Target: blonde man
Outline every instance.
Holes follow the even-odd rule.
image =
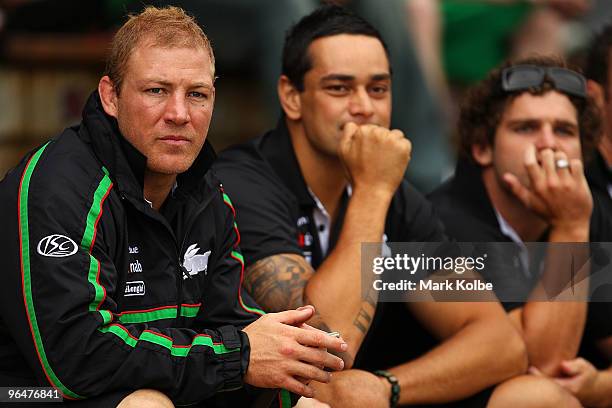
[[[2,340],[0,370],[1,385],[52,386],[64,399],[83,400],[86,406],[133,406],[161,407],[214,401],[228,404],[227,392],[241,388],[244,384],[271,388],[282,387],[305,396],[313,396],[308,380],[329,381],[329,373],[321,368],[342,369],[343,361],[322,349],[343,352],[347,344],[310,327],[299,327],[315,313],[312,306],[265,316],[241,289],[243,264],[231,200],[208,169],[215,156],[206,139],[215,100],[213,51],[206,36],[192,18],[175,7],[160,9],[150,7],[127,21],[114,37],[106,73],[86,104],[81,124],[67,130],[31,153],[0,183],[4,277],[0,304]]]

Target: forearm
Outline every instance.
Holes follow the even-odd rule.
[[[556,376],[559,372],[560,361],[574,359],[579,347],[586,319],[587,305],[585,301],[588,295],[588,278],[590,269],[588,263],[589,251],[587,247],[588,233],[588,223],[582,223],[574,228],[563,228],[553,227],[549,236],[550,248],[548,248],[542,280],[534,292],[541,292],[534,297],[535,301],[528,301],[519,313],[519,326],[526,344],[530,363],[547,375]],[[542,302],[536,300],[549,299],[563,296],[563,301]]]
[[[399,379],[401,389],[400,404],[433,404],[449,402],[465,398],[526,370],[526,359],[524,345],[517,333],[510,324],[501,324],[488,320],[469,323],[454,336],[446,340],[430,352],[415,360],[389,370]],[[505,352],[500,353],[500,347],[503,343]]]
[[[355,190],[351,198],[337,245],[317,271],[308,281],[305,292],[307,298],[316,308],[325,323],[331,328],[340,332],[349,345],[349,353],[355,355],[370,325],[375,309],[377,298],[375,291],[368,291],[364,297],[362,291],[361,244],[365,242],[380,242],[384,232],[385,219],[390,202],[390,197],[386,195],[377,195],[365,190]]]
[[[551,376],[556,376],[559,371],[559,365],[561,361],[575,358],[580,344],[586,317],[587,304],[583,302],[528,302],[520,313],[520,324],[524,340],[526,344],[530,364],[538,368],[545,374]]]
[[[589,395],[585,395],[581,400],[584,405],[590,408],[612,408],[612,367],[605,370],[598,371],[596,379],[592,389]]]

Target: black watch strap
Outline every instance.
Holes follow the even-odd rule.
[[[400,386],[398,381],[396,377],[392,374],[384,370],[377,370],[372,373],[378,376],[383,377],[390,383],[391,387],[391,394],[389,404],[390,402],[390,408],[397,408],[400,395]]]

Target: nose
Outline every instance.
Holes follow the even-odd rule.
[[[189,109],[186,98],[182,95],[178,93],[174,93],[167,99],[164,114],[164,120],[169,123],[177,125],[184,125],[190,121]]]
[[[349,113],[353,116],[358,116],[369,117],[373,115],[374,111],[374,107],[370,96],[365,88],[357,88],[351,96],[349,104]]]
[[[547,123],[542,127],[540,132],[537,137],[536,146],[537,150],[542,150],[548,148],[553,150],[557,150],[557,141],[552,124]]]

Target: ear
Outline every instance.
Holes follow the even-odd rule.
[[[493,151],[490,145],[485,145],[473,144],[471,150],[472,156],[477,163],[482,167],[486,167],[492,165],[493,161]]]
[[[117,108],[117,99],[118,97],[114,85],[108,76],[103,76],[100,80],[98,87],[98,90],[104,111],[109,115],[117,119],[118,106]]]
[[[587,82],[587,92],[589,96],[593,98],[597,105],[600,110],[604,109],[606,97],[605,99],[605,91],[601,85],[597,82],[589,79]]]
[[[281,74],[277,86],[277,90],[281,106],[287,117],[292,120],[299,120],[301,117],[301,97],[300,93],[291,82],[287,76]]]

